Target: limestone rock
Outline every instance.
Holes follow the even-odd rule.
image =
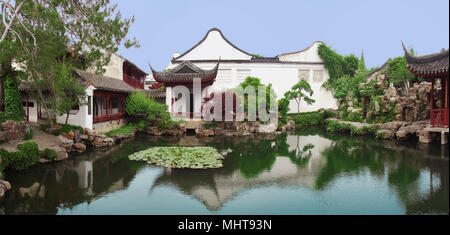
[[[78,152],[83,153],[81,152],[85,152],[87,148],[85,144],[79,143],[74,144],[73,146],[77,151]]]
[[[98,136],[97,136],[94,141],[93,146],[94,144],[94,148],[98,148],[102,149],[112,147],[115,143],[113,138],[109,138]]]
[[[386,130],[390,130],[397,131],[401,126],[402,128],[403,122],[398,121],[394,121],[394,122],[385,123],[383,124],[379,124],[378,127],[380,127],[382,129]]]
[[[61,147],[63,147],[67,149],[67,148],[71,148],[74,143],[73,140],[67,138],[62,135],[58,136],[58,141]]]
[[[64,160],[68,158],[68,154],[65,148],[61,147],[52,147],[49,149],[52,149],[57,153],[58,157],[58,158],[54,160],[56,161],[60,161]]]
[[[60,135],[68,139],[73,140],[74,140],[74,136],[75,136],[74,132],[72,130],[68,133],[63,133]]]
[[[25,136],[30,130],[29,124],[25,121],[18,122],[18,121],[7,120],[1,124],[2,130],[0,136],[0,141],[8,141],[23,140]]]
[[[381,136],[382,139],[393,139],[395,136],[395,131],[391,130],[386,130],[385,129],[377,131],[377,136]]]
[[[3,197],[5,192],[11,189],[11,185],[6,181],[0,180],[0,198]]]
[[[259,133],[267,134],[276,132],[277,128],[275,125],[276,124],[269,124],[265,125],[261,125],[257,130],[258,134]]]

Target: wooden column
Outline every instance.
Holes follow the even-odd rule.
[[[105,97],[106,107],[106,115],[109,115],[109,96],[106,95]]]
[[[448,92],[449,88],[449,77],[447,76],[445,80],[446,81],[445,92],[445,108],[447,109],[449,108],[448,104],[449,94]]]
[[[434,111],[433,113],[434,105],[434,79],[432,80],[431,91],[431,98],[430,96],[431,102],[430,106],[431,114],[430,116],[431,120],[431,127],[434,127]]]
[[[438,108],[443,109],[446,107],[445,104],[445,95],[446,81],[445,77],[442,77],[441,80],[441,106]]]
[[[28,123],[30,118],[29,117],[29,95],[30,94],[26,93],[26,101],[27,115],[27,119]]]

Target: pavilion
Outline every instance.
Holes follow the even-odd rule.
[[[447,143],[449,128],[449,106],[448,101],[449,97],[448,93],[449,87],[449,76],[448,72],[449,64],[449,50],[443,50],[439,53],[422,56],[415,56],[408,52],[408,51],[403,43],[402,44],[408,64],[408,70],[417,77],[421,77],[427,81],[432,83],[431,94],[430,93],[431,111],[430,126],[424,130],[425,136],[429,136],[429,132],[441,132],[442,141],[443,145]],[[441,89],[441,97],[435,97],[435,83],[440,79]],[[440,98],[440,105],[437,107],[435,100]],[[425,140],[420,142],[431,142],[431,138],[425,138]]]
[[[220,62],[220,58],[219,60],[214,68],[210,70],[201,69],[189,61],[184,61],[174,68],[168,71],[158,72],[151,68],[155,80],[163,85],[166,89],[166,103],[170,111],[172,117],[179,117],[188,118],[201,117],[201,105],[203,101],[202,94],[208,94],[209,90],[208,89],[215,83]],[[176,92],[174,88],[179,86],[186,87],[190,93],[189,98],[186,99],[186,108],[185,112],[181,111],[175,104],[179,99],[183,98],[181,94]],[[200,83],[201,92],[194,92],[194,82],[197,78]]]

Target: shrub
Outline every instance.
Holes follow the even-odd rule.
[[[327,110],[328,111],[321,111],[302,113],[293,117],[294,122],[295,120],[296,126],[315,126],[324,124],[326,119],[333,117],[336,115],[332,112]]]
[[[62,129],[59,130],[54,133],[55,135],[59,135],[63,133],[69,133],[71,131],[76,131],[74,130],[83,131],[83,128],[80,126],[64,125],[62,125]]]
[[[205,126],[203,127],[207,129],[216,128],[218,126],[217,123],[206,123],[202,126]]]
[[[40,152],[38,146],[35,142],[28,142],[23,144],[18,145],[19,151],[13,152],[9,152],[5,150],[0,150],[0,156],[2,159],[2,164],[5,168],[8,166],[18,171],[24,170],[36,164],[40,158]]]
[[[150,114],[151,110],[150,109],[151,103],[150,99],[146,97],[146,95],[142,92],[138,91],[128,96],[125,106],[125,110],[127,114],[133,117],[146,117]]]
[[[362,117],[361,119],[361,114],[360,114],[356,112],[351,112],[353,113],[347,114],[349,115],[342,120],[353,122],[358,122],[362,123],[363,121]]]
[[[53,161],[57,159],[58,157],[58,155],[55,150],[46,148],[44,151],[40,152],[40,156],[41,158],[45,158],[51,161]]]
[[[29,132],[26,133],[24,137],[24,140],[29,140],[33,138],[34,134],[33,130],[31,129],[30,128]]]
[[[0,161],[1,159],[0,168],[0,173],[4,169],[9,165],[11,161],[10,159],[10,155],[8,151],[2,148],[0,148]]]
[[[120,136],[124,136],[128,135],[132,133],[136,130],[137,126],[138,125],[133,124],[129,124],[127,125],[122,127],[108,132],[105,135],[108,137]]]

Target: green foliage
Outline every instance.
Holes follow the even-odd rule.
[[[330,111],[315,111],[317,112],[313,112],[301,113],[291,118],[295,121],[296,126],[301,127],[312,126],[316,126],[321,125],[325,123],[326,119],[330,118],[335,117],[334,113]]]
[[[410,82],[415,78],[413,74],[407,69],[407,64],[406,57],[404,56],[403,56],[395,58],[388,63],[388,68],[387,72],[390,80],[390,82],[394,83],[395,86],[400,87],[402,86],[407,87],[407,85],[406,84]]]
[[[166,167],[171,168],[185,168],[196,169],[219,168],[223,166],[222,163],[223,156],[218,153],[217,150],[211,147],[155,147],[139,152],[135,153],[129,156],[129,160],[140,161],[145,161],[148,163]]]
[[[295,100],[298,106],[298,113],[300,113],[300,104],[301,100],[304,100],[309,105],[315,102],[315,100],[309,97],[313,95],[313,91],[309,83],[305,80],[301,79],[298,83],[293,86],[290,91],[286,92],[284,95],[285,97],[288,101]]]
[[[288,99],[284,98],[283,98],[278,101],[278,109],[280,116],[279,115],[279,120],[281,124],[286,124],[287,122],[287,114],[289,110],[289,105],[290,103]]]
[[[125,106],[125,110],[127,114],[133,117],[145,117],[151,114],[150,106],[151,106],[150,102],[151,102],[143,92],[139,91],[132,94],[127,97]]]
[[[247,77],[237,88],[231,89],[236,95],[240,102],[241,107],[245,113],[255,112],[253,113],[258,114],[258,108],[261,104],[265,103],[266,107],[266,112],[270,112],[271,107],[270,106],[270,102],[276,102],[276,94],[272,87],[272,84],[266,85],[262,84],[259,78],[253,77]],[[244,90],[249,86],[254,87],[256,93],[254,98],[249,95],[244,93]],[[256,102],[256,107],[249,107],[249,100],[253,100],[253,98]],[[263,92],[258,91],[260,88],[265,89],[265,97],[258,95]]]
[[[202,126],[205,126],[203,127],[207,129],[216,128],[218,126],[217,123],[206,123]]]
[[[376,136],[378,129],[379,131],[379,127],[375,126],[364,126],[360,128],[358,128],[348,123],[342,123],[335,121],[327,120],[327,130],[328,132],[349,133],[353,135],[371,135]]]
[[[361,56],[361,57],[359,61],[358,71],[363,72],[367,71],[367,69],[365,63],[364,53],[362,51]]]
[[[355,76],[358,70],[359,64],[359,59],[353,55],[343,56],[337,53],[325,44],[320,44],[318,50],[319,54],[325,63],[324,67],[328,72],[330,77],[327,82],[324,83],[324,87],[328,89],[334,88],[337,80],[338,80],[346,75],[350,77]]]
[[[104,134],[108,137],[121,136],[131,135],[129,134],[131,134],[136,130],[137,126],[138,125],[133,124],[129,124],[127,125],[114,130],[110,131]]]
[[[62,134],[63,133],[69,133],[71,131],[75,131],[75,130],[79,131],[83,131],[83,128],[80,126],[66,125],[62,125],[62,129],[58,131],[57,130],[54,134],[58,136]]]
[[[362,117],[361,119],[361,114],[360,114],[356,112],[353,112],[349,114],[344,118],[343,119],[343,120],[348,121],[354,122],[358,122],[362,123],[363,121]]]
[[[33,138],[34,134],[33,130],[31,129],[30,128],[29,132],[26,133],[24,137],[24,140],[29,140]]]
[[[126,38],[130,26],[134,21],[134,17],[128,19],[123,17],[117,10],[117,5],[113,5],[110,1],[79,1],[75,3],[67,0],[51,1],[20,1],[24,5],[17,13],[17,19],[21,19],[20,23],[16,22],[11,23],[11,29],[7,32],[5,40],[0,43],[0,63],[15,61],[25,74],[22,82],[26,83],[37,96],[43,110],[47,113],[48,121],[52,123],[51,116],[72,107],[73,102],[61,102],[61,100],[71,99],[76,96],[73,92],[68,92],[76,86],[70,86],[73,82],[60,82],[59,66],[67,62],[67,67],[73,67],[84,70],[90,68],[99,73],[105,72],[103,67],[110,62],[111,54],[116,52],[122,44],[127,48],[140,46],[135,39],[131,40]],[[13,11],[4,11],[5,17],[11,19]],[[53,91],[52,95],[44,97],[43,90]]]
[[[9,114],[7,116],[10,120],[21,121],[23,120],[24,111],[22,105],[22,100],[20,92],[18,88],[19,83],[18,79],[10,74],[8,76],[7,74],[4,84],[4,96],[5,114]]]
[[[147,97],[142,91],[138,91],[128,96],[125,106],[126,113],[135,119],[140,120],[151,120],[149,121],[160,120],[163,124],[161,125],[168,125],[169,120],[171,119],[170,115],[167,110],[168,110],[167,105],[158,103],[150,97]]]
[[[344,75],[347,75],[352,77],[355,76],[358,70],[359,66],[359,60],[355,55],[351,54],[352,55],[344,56],[344,65],[343,63],[344,71]]]
[[[58,97],[58,103],[57,101],[56,111],[58,115],[62,115],[67,114],[66,125],[70,115],[70,111],[76,106],[80,106],[86,103],[86,95],[85,91],[72,76],[73,72],[73,67],[69,64],[63,61],[64,62],[55,64],[54,86],[52,90],[56,97]]]
[[[58,155],[55,150],[46,148],[45,150],[40,152],[40,157],[43,158],[47,159],[51,161],[53,161],[57,159],[58,157]]]
[[[83,131],[83,129],[81,126],[65,125],[61,125],[61,129],[59,130],[57,130],[50,134],[58,136],[62,134],[63,133],[68,133],[71,131]],[[39,127],[42,131],[47,131],[48,128],[50,128],[50,125],[46,124],[40,124]]]
[[[18,145],[18,147],[19,151],[6,153],[5,151],[2,151],[1,155],[8,155],[6,156],[2,156],[2,160],[6,160],[8,166],[18,171],[21,171],[27,169],[32,166],[36,164],[39,160],[40,156],[40,154],[38,146],[35,142],[29,142],[22,144]]]

